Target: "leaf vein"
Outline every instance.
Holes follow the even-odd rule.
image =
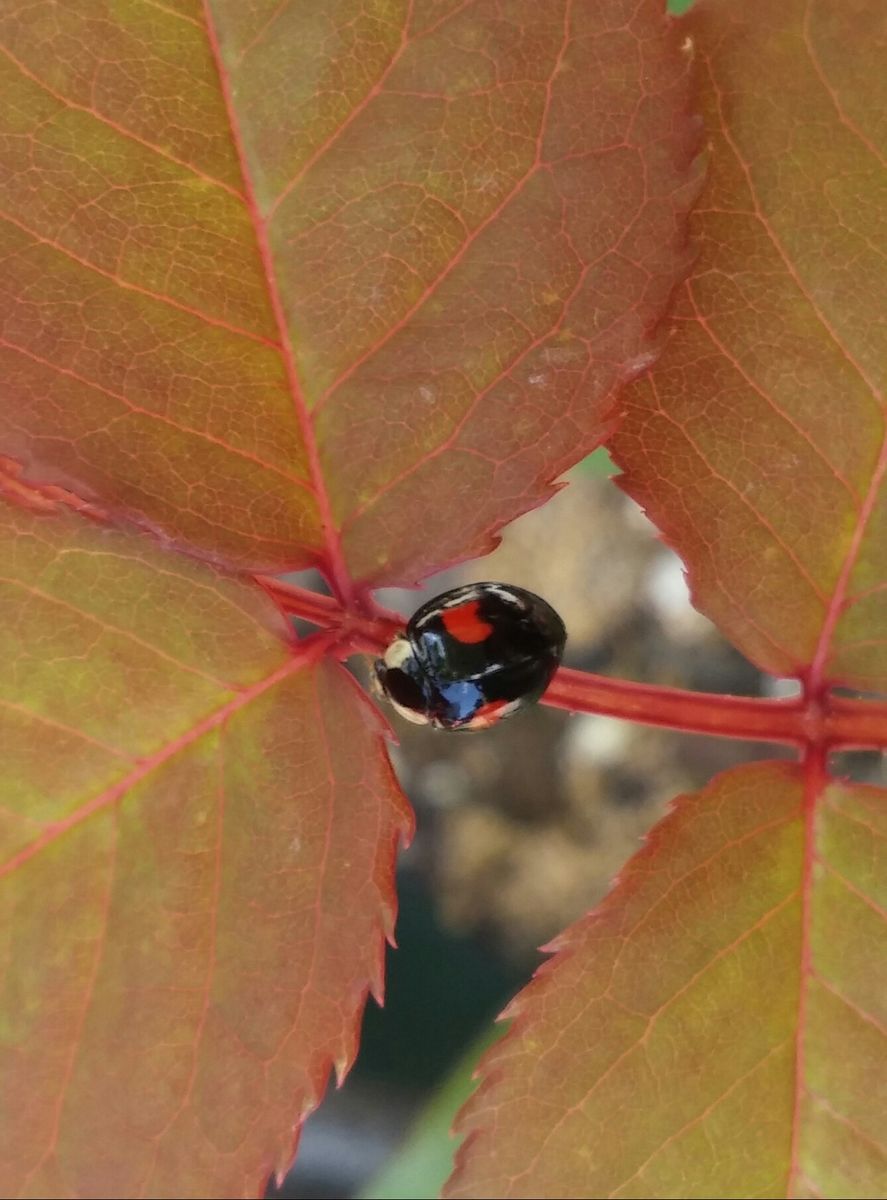
[[[331,134],[315,150],[302,165],[296,174],[284,187],[268,208],[265,218],[270,224],[279,207],[309,172],[318,160],[322,158],[347,129],[381,92],[384,84],[410,43],[408,33],[411,22],[415,0],[409,0],[405,15],[400,43],[375,82]],[[280,5],[271,20],[282,10]]]
[[[785,1050],[792,1040],[788,1038],[771,1048],[751,1067],[731,1082],[728,1087],[702,1110],[685,1123],[682,1127],[671,1134],[655,1149],[641,1165],[608,1194],[608,1200],[613,1200],[626,1185],[636,1179],[645,1171],[652,1161],[670,1145],[709,1117],[713,1111],[743,1083],[752,1076],[775,1055]]]
[[[240,201],[244,200],[243,194],[229,184],[182,159],[160,146],[145,139],[92,107],[77,102],[55,90],[17,58],[6,46],[0,44],[0,50],[23,75],[64,107],[82,112],[113,131],[120,136],[136,143],[160,157],[186,170],[198,178],[225,191]]]
[[[690,448],[695,452],[713,480],[720,481],[746,507],[758,523],[770,536],[789,562],[791,562],[800,577],[809,587],[818,601],[825,607],[829,599],[812,577],[808,569],[766,516],[761,512],[733,481],[714,468],[684,424],[680,423],[666,407],[662,405],[654,378],[651,385],[656,395],[662,417],[682,435]]]
[[[114,843],[108,869],[108,882],[104,897],[100,927],[89,977],[86,982],[83,1004],[71,1042],[71,1050],[61,1078],[51,1132],[43,1155],[25,1176],[25,1183],[29,1182],[49,1159],[57,1143],[70,1085],[83,1042],[83,1034],[90,1011],[101,966],[106,948],[112,897],[118,859],[119,837],[119,810],[114,811]]]
[[[829,980],[819,971],[813,968],[810,973],[824,989],[832,995],[857,1016],[861,1021],[872,1026],[887,1041],[887,1028],[880,1022],[876,1016],[847,997],[833,982]]]
[[[536,142],[536,151],[533,160],[504,197],[465,238],[443,268],[402,316],[395,321],[373,346],[361,353],[348,367],[344,368],[321,396],[315,408],[316,413],[358,369],[375,356],[399,333],[426,304],[457,267],[474,244],[522,192],[539,171],[547,168],[541,158],[541,148],[551,108],[551,87],[563,61],[569,38],[569,28],[573,0],[567,0],[564,11],[564,37],[546,86],[546,99],[540,116]]]
[[[731,132],[724,113],[722,95],[711,78],[708,85],[715,96],[722,133],[735,158],[737,165],[745,178],[754,209],[754,215],[802,297],[806,302],[831,341],[878,401],[882,401],[880,391],[859,362],[858,363],[838,336],[831,323],[815,300],[800,276],[790,257],[775,233],[761,206],[754,183],[750,166],[742,154]]]
[[[92,736],[84,731],[4,697],[0,697],[0,705],[23,716],[28,719],[73,736],[102,750],[116,757],[130,762],[134,761],[134,756],[130,753]],[[15,814],[24,818],[27,814]],[[1,578],[0,582],[11,582]]]
[[[747,371],[739,359],[714,331],[710,319],[698,306],[695,295],[690,290],[690,298],[697,321],[726,360],[730,362],[749,387],[770,407],[776,416],[784,421],[796,435],[808,444],[815,454],[847,492],[853,503],[854,511],[858,511],[862,498],[844,475],[812,437],[811,433],[798,423],[796,419],[780,406],[772,395],[759,385]]]
[[[248,210],[252,223],[257,246],[268,284],[268,294],[278,331],[282,356],[290,389],[295,414],[307,455],[310,477],[326,548],[325,572],[332,589],[343,604],[350,607],[353,594],[353,584],[344,559],[339,531],[336,525],[322,467],[313,423],[307,406],[298,371],[268,235],[268,226],[261,213],[249,170],[249,163],[234,105],[231,82],[223,65],[221,49],[210,6],[210,0],[203,0],[206,33],[216,68],[228,116],[230,130],[240,163]]]
[[[40,835],[0,865],[0,878],[13,872],[73,828],[77,827],[121,798],[136,785],[182,750],[186,749],[206,733],[214,729],[231,714],[297,671],[309,665],[325,652],[329,640],[322,637],[310,643],[306,642],[293,653],[285,664],[260,681],[226,702],[222,707],[196,723],[186,732],[173,739],[141,761],[135,769],[65,817],[48,828]]]
[[[24,232],[37,243],[48,247],[87,270],[107,279],[122,289],[141,295],[194,317],[206,324],[269,347],[279,353],[281,349],[280,343],[264,336],[228,322],[184,303],[166,294],[153,291],[113,273],[77,254],[56,240],[39,233],[8,212],[0,210],[0,218]]]
[[[811,64],[831,102],[839,120],[873,156],[881,167],[887,167],[887,159],[876,145],[845,112],[834,87],[830,81],[815,49],[810,27],[811,6],[808,0],[804,7],[804,12],[802,28],[804,41]]]
[[[863,1131],[852,1119],[835,1109],[831,1103],[817,1092],[811,1089],[809,1094],[816,1106],[826,1113],[831,1119],[849,1129],[859,1140],[873,1149],[883,1158],[887,1161],[887,1148],[873,1136]]]
[[[880,917],[883,921],[887,922],[887,911],[861,889],[836,869],[833,864],[826,859],[820,857],[819,862],[842,884],[845,889],[855,896]]]
[[[250,462],[283,478],[288,482],[303,490],[310,491],[310,486],[306,480],[262,459],[253,453],[234,446],[208,431],[186,425],[175,419],[137,404],[124,394],[109,388],[95,380],[89,378],[70,368],[54,362],[24,347],[0,338],[0,345],[34,361],[120,402],[132,413],[169,426],[183,434],[197,438],[217,446],[226,452]]]
[[[524,1178],[532,1172],[550,1140],[568,1119],[581,1111],[591,1098],[621,1064],[647,1042],[655,1026],[662,1016],[710,970],[761,929],[797,898],[800,892],[799,887],[788,894],[728,944],[720,948],[647,1018],[644,1032],[627,1046],[609,1065],[580,1100],[567,1108],[546,1132],[536,1152],[525,1169],[511,1179],[512,1184]]]

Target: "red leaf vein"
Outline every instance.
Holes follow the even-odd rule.
[[[794,550],[784,539],[767,518],[737,486],[734,482],[710,465],[703,452],[687,430],[668,410],[667,406],[662,403],[654,376],[650,382],[657,399],[661,416],[683,436],[688,445],[698,457],[713,478],[722,483],[746,507],[756,520],[767,532],[795,568],[800,578],[806,582],[816,598],[826,607],[828,598]]]
[[[845,112],[836,92],[827,75],[814,48],[813,41],[810,31],[810,16],[811,6],[809,2],[805,5],[802,28],[804,41],[810,61],[825,91],[833,105],[838,119],[874,157],[881,167],[887,167],[887,161],[877,145],[873,142]]]
[[[142,0],[142,3],[163,12],[168,15],[176,17],[193,25],[200,28],[200,24],[197,20],[182,12],[171,8],[158,2],[158,0]]]
[[[811,1090],[810,1094],[819,1109],[823,1111],[832,1119],[850,1130],[859,1141],[874,1149],[887,1160],[887,1148],[870,1135],[861,1130],[858,1125],[845,1115],[839,1112],[824,1098],[817,1093]]]
[[[887,923],[887,911],[874,900],[837,870],[829,861],[820,858],[818,860],[833,877],[849,892],[855,896]]]
[[[57,1144],[59,1131],[71,1081],[83,1041],[82,1035],[87,1021],[106,946],[119,842],[119,815],[115,813],[114,823],[115,839],[108,870],[108,882],[103,902],[101,928],[96,941],[93,961],[84,992],[83,1003],[71,1041],[70,1051],[61,1078],[51,1131],[43,1155],[26,1175],[24,1182],[29,1182],[50,1157]]]
[[[877,1030],[887,1040],[887,1028],[878,1020],[876,1016],[852,1001],[831,982],[813,968],[810,975],[827,991],[863,1021]]]
[[[315,412],[366,362],[376,355],[405,327],[452,273],[478,239],[502,214],[519,195],[540,169],[547,169],[541,158],[541,147],[549,115],[551,99],[551,86],[560,69],[568,45],[572,0],[567,0],[564,12],[564,37],[546,86],[546,98],[540,118],[536,144],[536,154],[527,169],[494,209],[469,233],[444,267],[426,287],[410,308],[386,330],[385,334],[341,372],[319,399],[315,407]]]
[[[827,607],[817,647],[806,678],[808,690],[815,695],[823,685],[825,666],[833,635],[845,604],[851,576],[859,555],[868,523],[876,508],[887,468],[887,430],[885,430],[878,457],[868,491],[859,510],[857,519],[833,593]]]
[[[580,1100],[566,1109],[554,1124],[548,1129],[535,1154],[523,1171],[511,1178],[513,1184],[532,1172],[550,1140],[566,1121],[583,1107],[613,1072],[630,1056],[646,1043],[656,1024],[681,997],[685,994],[719,962],[733,952],[790,904],[798,898],[801,889],[796,889],[759,917],[755,922],[729,943],[722,947],[679,988],[662,1003],[649,1017],[643,1034],[616,1057]],[[694,866],[694,872],[700,869],[701,863]],[[773,824],[785,824],[784,819]],[[552,1047],[560,1040],[556,1039]]]
[[[0,211],[0,217],[21,230],[37,243],[45,245],[86,269],[108,280],[123,289],[128,290],[191,315],[208,325],[218,327],[237,336],[241,336],[278,351],[282,348],[278,342],[204,312],[163,293],[159,293],[121,277],[84,258],[52,238],[38,233],[5,211]]]
[[[809,1000],[809,984],[813,968],[812,957],[812,911],[815,868],[817,860],[816,837],[817,803],[825,787],[826,775],[826,752],[822,746],[811,746],[804,763],[803,820],[803,841],[801,871],[801,935],[798,1004],[797,1012],[794,1092],[789,1157],[788,1191],[791,1195],[800,1169],[801,1153],[803,1101],[806,1088],[806,1049],[807,1011]]]
[[[807,303],[830,340],[875,396],[879,398],[879,390],[862,365],[851,354],[814,298],[798,272],[790,256],[775,233],[761,206],[755,187],[750,166],[743,156],[738,145],[732,135],[723,108],[722,95],[712,78],[707,85],[715,97],[721,131],[735,158],[737,166],[744,176],[757,220],[801,295]]]
[[[246,689],[188,730],[145,758],[133,771],[98,795],[80,806],[63,819],[46,828],[41,835],[25,846],[0,866],[0,878],[11,873],[71,829],[80,825],[97,813],[115,803],[144,778],[179,752],[196,742],[201,736],[217,727],[236,711],[295,672],[322,655],[327,647],[323,638],[300,647],[286,663],[264,679]]]
[[[85,113],[98,122],[113,130],[116,134],[134,142],[191,173],[205,182],[224,190],[242,202],[244,199],[243,195],[227,183],[205,172],[191,163],[185,161],[159,145],[148,141],[92,107],[81,104],[56,91],[11,53],[7,47],[0,45],[0,50],[19,71],[32,82],[65,107]]]
[[[94,624],[103,630],[124,638],[140,646],[159,658],[182,670],[186,671],[212,683],[227,692],[236,692],[242,690],[239,685],[219,679],[211,674],[179,659],[139,636],[131,630],[116,625],[60,597],[16,579],[0,576],[0,583],[16,587],[30,595],[48,603],[75,613],[81,618]],[[111,747],[104,747],[121,755],[122,751],[113,751]],[[116,553],[114,557],[119,559],[124,557]]]
[[[239,159],[247,204],[268,285],[269,297],[280,339],[281,353],[290,387],[295,411],[305,448],[326,549],[325,565],[328,581],[341,601],[350,608],[353,589],[352,582],[344,560],[339,532],[336,526],[322,468],[313,426],[299,378],[268,236],[268,228],[260,210],[251,177],[243,139],[232,98],[230,78],[224,67],[217,33],[211,9],[211,0],[203,0],[207,36],[215,64],[226,107],[231,134]]]
[[[116,757],[129,761],[133,761],[133,755],[102,740],[96,738],[72,726],[2,697],[0,697],[0,705],[25,717],[30,720],[58,730],[90,744]],[[20,818],[25,814],[15,813]]]
[[[404,480],[453,447],[460,433],[489,393],[511,374],[525,358],[556,334],[563,324],[570,310],[571,303],[580,290],[593,264],[589,263],[583,267],[576,284],[571,291],[554,323],[541,334],[528,341],[496,375],[490,382],[473,395],[470,403],[443,442],[385,482],[361,505],[354,510],[343,524],[343,533],[389,491],[402,484]],[[594,363],[593,357],[589,355],[589,360],[574,387],[573,396],[581,394]]]
[[[607,1200],[612,1200],[629,1183],[638,1178],[661,1152],[685,1134],[708,1118],[714,1110],[744,1082],[750,1078],[774,1056],[784,1051],[792,1039],[787,1039],[770,1049],[751,1067],[739,1076],[714,1100],[661,1143],[636,1170],[608,1194]]]
[[[715,332],[707,315],[698,305],[695,297],[690,290],[690,298],[696,319],[723,357],[728,361],[747,384],[771,409],[777,417],[783,420],[799,438],[806,442],[829,471],[845,489],[853,502],[854,508],[858,510],[862,499],[850,482],[831,460],[813,438],[810,432],[778,404],[772,394],[761,387],[747,371],[738,358]]]
[[[409,0],[405,14],[400,44],[394,52],[376,81],[325,141],[317,147],[269,206],[265,219],[270,223],[279,207],[297,186],[318,160],[322,158],[357,118],[381,92],[385,82],[399,61],[410,42],[408,34],[413,14],[414,0]],[[269,26],[286,5],[285,3],[277,8],[269,20]],[[240,62],[251,47],[244,50]]]

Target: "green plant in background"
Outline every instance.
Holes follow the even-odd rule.
[[[482,1053],[506,1031],[506,1025],[498,1025],[484,1031],[466,1052],[416,1120],[392,1159],[361,1193],[361,1200],[430,1200],[437,1196],[451,1173],[456,1145],[452,1133],[452,1127],[457,1113],[475,1089],[478,1064]]]

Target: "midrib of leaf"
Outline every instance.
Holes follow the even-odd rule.
[[[858,510],[857,519],[837,581],[826,611],[820,636],[813,659],[805,680],[809,695],[816,701],[828,683],[825,677],[825,665],[834,632],[845,605],[850,578],[857,561],[868,523],[874,511],[887,471],[887,429],[885,429],[869,488]],[[884,408],[883,398],[876,394],[881,403]]]
[[[826,756],[824,748],[811,746],[804,762],[803,833],[800,891],[801,903],[801,930],[797,1022],[795,1037],[795,1073],[786,1196],[793,1196],[795,1182],[802,1174],[800,1164],[801,1141],[803,1130],[803,1104],[806,1093],[806,1028],[812,961],[811,937],[813,888],[816,859],[816,821],[818,801],[826,785]]]
[[[229,77],[224,65],[210,0],[202,0],[207,36],[228,117],[231,135],[240,166],[246,204],[254,230],[258,250],[267,282],[269,300],[277,327],[281,354],[293,401],[294,409],[305,448],[310,478],[315,495],[326,551],[326,569],[328,581],[343,604],[349,608],[353,598],[353,585],[345,560],[321,464],[313,422],[306,403],[281,298],[274,261],[268,236],[268,223],[260,211],[231,90]]]
[[[786,889],[773,897],[764,911],[756,913],[752,922],[732,931],[730,940],[712,947],[712,953],[689,975],[682,978],[677,989],[659,997],[658,1008],[646,1014],[646,1025],[621,1046],[619,1057],[593,1078],[588,1089],[548,1128],[534,1158],[516,1175],[509,1175],[503,1194],[527,1197],[545,1176],[540,1171],[530,1179],[559,1125],[583,1107],[591,1096],[615,1074],[619,1068],[649,1038],[656,1025],[703,976],[732,955],[787,908],[799,902],[802,887],[800,878],[796,886],[786,879]],[[476,1188],[492,1186],[489,1179],[497,1179],[496,1147],[490,1144],[489,1126],[484,1130],[483,1117],[488,1108],[497,1109],[497,1092],[510,1066],[508,1055],[494,1052],[481,1069],[482,1082],[457,1121],[456,1130],[469,1133],[456,1157],[457,1166],[444,1195],[491,1194]],[[745,843],[753,843],[778,829],[790,829],[804,815],[799,795],[791,805],[780,802],[779,814],[732,835],[704,857],[693,858],[686,870],[669,874],[667,885],[653,894],[652,900],[629,927],[610,930],[621,943],[606,972],[596,982],[588,1003],[607,995],[614,1010],[621,1007],[611,991],[621,957],[643,927],[655,921],[657,912],[667,908],[671,897],[686,881],[709,869],[723,856]],[[573,1025],[579,1026],[582,1042],[582,1022],[588,1018],[588,1004],[577,1010],[568,1023],[560,1025],[553,1040],[539,1046],[539,1023],[545,1021],[546,1003],[540,1002],[547,987],[551,996],[552,976],[577,954],[582,955],[584,935],[595,918],[589,914],[550,948],[558,953],[505,1013],[515,1020],[502,1046],[520,1041],[521,1072],[540,1050],[549,1058],[555,1046],[565,1041]],[[738,1087],[793,1043],[793,1032],[789,1031],[752,1063],[731,1077],[719,1093],[710,1098],[681,1125],[673,1130],[615,1183],[593,1193],[616,1198],[652,1164],[660,1154],[683,1135],[705,1122]],[[625,889],[631,893],[645,881],[645,871],[638,868],[638,861],[658,857],[657,843],[667,836],[669,823],[681,817],[680,805],[665,818],[597,912],[598,919],[604,920],[626,900]],[[746,772],[773,771],[793,777],[797,768],[786,763],[754,763],[729,773],[741,779]],[[788,1144],[776,1188],[783,1186],[787,1176]],[[504,1102],[513,1118],[516,1091],[509,1094],[506,1086]],[[657,1190],[654,1174],[651,1195],[674,1195],[678,1192]],[[592,1195],[589,1190],[569,1194]],[[641,1195],[637,1187],[627,1194]],[[480,1151],[472,1143],[485,1143]],[[780,1194],[768,1189],[763,1195]],[[522,1179],[524,1187],[514,1186]]]
[[[827,682],[824,678],[824,669],[832,638],[846,600],[850,577],[857,561],[863,538],[887,470],[887,425],[886,423],[869,487],[857,509],[857,518],[835,586],[827,606],[820,635],[812,661],[804,680],[809,694],[817,699]],[[881,411],[883,420],[887,421],[887,407],[884,396],[863,365],[853,357],[800,278],[788,254],[783,247],[761,209],[748,166],[731,135],[721,107],[721,93],[713,86],[724,135],[744,173],[757,216],[805,300],[810,305],[824,329],[866,383]],[[837,118],[884,168],[887,164],[878,149],[856,124],[848,118],[816,54],[809,27],[810,4],[804,7],[803,28],[804,44],[810,62],[833,106]]]
[[[801,952],[796,1043],[794,1101],[787,1194],[792,1196],[798,1183],[807,1182],[817,1186],[802,1169],[800,1159],[804,1099],[808,1092],[806,1076],[806,1031],[810,984],[813,973],[811,944],[812,896],[817,858],[816,827],[817,807],[828,780],[825,747],[811,745],[805,760],[804,831],[801,894]],[[857,508],[857,516],[835,584],[825,610],[820,634],[810,666],[803,678],[809,704],[818,707],[828,686],[825,670],[833,636],[846,602],[851,575],[857,562],[865,533],[887,473],[887,432],[885,428],[867,492]],[[864,367],[854,359],[801,281],[791,261],[761,210],[748,166],[744,161],[721,113],[724,134],[744,172],[756,212],[791,276],[812,308],[827,334],[834,340],[868,385],[883,414],[885,410],[884,398]],[[868,138],[847,118],[816,56],[809,28],[809,5],[804,13],[804,39],[808,56],[824,89],[832,100],[837,117],[884,166],[883,160]],[[720,109],[720,92],[714,90]]]

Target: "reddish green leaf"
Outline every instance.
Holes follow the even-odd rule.
[[[392,858],[407,819],[372,715],[341,668],[292,643],[276,609],[261,591],[132,537],[65,515],[42,517],[3,507],[0,654],[6,666],[0,694],[0,741],[3,763],[0,974],[3,979],[0,1150],[4,1195],[254,1195],[270,1171],[284,1168],[291,1157],[294,1123],[318,1098],[332,1062],[341,1070],[353,1058],[358,1016],[368,987],[381,988],[383,933],[393,925]]]
[[[469,1137],[447,1195],[545,1197],[882,1196],[887,1185],[887,1148],[884,1143],[887,968],[883,951],[887,913],[887,812],[884,793],[872,788],[832,786],[821,792],[819,774],[791,765],[772,763],[744,767],[722,775],[701,793],[680,800],[597,912],[581,921],[558,940],[558,953],[513,1005],[514,1027],[485,1059],[486,1080],[461,1118]]]
[[[680,302],[678,326],[654,379],[630,389],[627,418],[612,447],[630,493],[640,501],[687,562],[695,601],[756,662],[775,673],[804,675],[815,690],[824,680],[875,689],[887,687],[887,440],[885,434],[887,363],[887,216],[887,71],[887,10],[881,0],[789,0],[776,6],[764,1],[709,0],[691,12],[686,29],[695,42],[703,84],[703,110],[711,142],[709,183],[695,220],[702,253]]]
[[[607,431],[615,384],[652,361],[654,327],[686,259],[683,218],[699,174],[690,167],[697,131],[687,115],[687,61],[656,0],[581,1],[337,0],[313,6],[214,0],[147,5],[143,0],[12,0],[3,6],[0,147],[4,169],[2,368],[7,399],[0,409],[0,450],[24,462],[31,480],[62,484],[217,560],[270,569],[321,559],[347,591],[339,534],[350,574],[359,580],[400,582],[489,547],[500,525],[550,495],[552,478],[598,443]]]
[[[0,451],[23,460],[32,479],[71,486],[214,556],[271,567],[307,559],[320,545],[319,523],[258,253],[215,68],[197,3],[173,7],[85,0],[62,4],[13,0],[0,11],[0,159],[3,171],[0,365],[6,395],[0,407]]]

